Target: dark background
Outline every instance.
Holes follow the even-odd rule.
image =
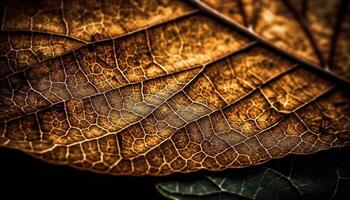
[[[38,197],[44,197],[48,199],[59,196],[63,199],[70,199],[73,191],[75,195],[81,198],[87,196],[91,198],[91,194],[97,194],[101,197],[96,199],[135,199],[158,200],[166,199],[160,195],[155,188],[156,183],[170,179],[183,180],[195,178],[209,172],[204,171],[188,174],[178,174],[162,177],[156,177],[146,176],[142,177],[124,176],[114,176],[79,170],[68,166],[56,165],[50,164],[30,156],[17,150],[0,148],[0,199],[13,199],[14,196],[25,195],[30,199],[29,196]],[[323,165],[330,165],[336,167],[340,167],[342,176],[350,177],[350,147],[344,147],[346,148],[332,149],[311,155],[298,156],[293,155],[280,159],[273,160],[263,165],[279,169],[288,173],[290,164],[295,159],[310,160],[320,165],[319,168]],[[345,179],[339,182],[338,192],[334,199],[350,199],[350,179]],[[254,166],[244,169],[238,169],[241,171],[228,170],[215,173],[228,173],[232,172],[241,174],[250,173],[258,166]],[[12,198],[3,198],[3,193],[11,195]],[[40,193],[43,189],[49,196]],[[30,188],[30,192],[25,191]]]
[[[41,190],[46,190],[54,196],[59,195],[61,196],[70,195],[71,191],[78,195],[87,196],[92,193],[96,194],[100,194],[114,200],[121,199],[140,199],[155,200],[166,199],[159,194],[155,188],[155,184],[166,177],[149,177],[114,176],[102,174],[98,174],[86,171],[79,170],[68,166],[63,166],[50,164],[25,154],[17,150],[1,148],[0,151],[0,194],[6,193],[17,196],[25,194],[30,200],[29,196],[35,197],[39,195]],[[37,189],[28,194],[25,190],[31,188]],[[83,187],[92,184],[96,185],[93,187]],[[4,198],[0,195],[0,199],[14,199],[12,198]]]

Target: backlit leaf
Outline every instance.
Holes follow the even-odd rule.
[[[331,73],[300,61],[292,56],[268,45],[246,31],[232,25],[186,1],[159,0],[84,2],[73,0],[68,1],[22,2],[12,0],[4,3],[1,14],[2,18],[0,61],[1,69],[0,86],[0,146],[17,149],[49,162],[69,165],[98,172],[119,175],[166,175],[176,172],[190,172],[205,169],[213,171],[255,165],[291,154],[310,154],[321,150],[348,145],[350,141],[350,97],[346,89],[349,84]]]

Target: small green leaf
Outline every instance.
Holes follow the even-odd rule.
[[[350,149],[347,148],[329,152],[322,152],[315,155],[305,156],[296,156],[274,161],[260,166],[256,166],[244,169],[232,170],[228,170],[218,173],[210,173],[202,172],[192,175],[183,176],[179,178],[165,181],[156,185],[158,191],[166,197],[173,199],[189,200],[204,199],[211,199],[215,200],[224,199],[294,199],[345,199],[344,195],[349,193],[346,188],[350,188],[350,174],[348,169],[350,168],[350,160],[348,157]]]

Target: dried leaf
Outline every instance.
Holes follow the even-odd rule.
[[[176,172],[192,172],[200,169],[215,170],[244,167],[261,163],[290,154],[308,154],[333,147],[349,145],[350,118],[349,95],[344,89],[348,84],[330,73],[297,60],[281,51],[263,43],[257,42],[255,37],[240,29],[227,24],[219,18],[198,9],[187,1],[155,0],[146,1],[90,2],[86,5],[76,0],[20,3],[12,0],[5,3],[2,10],[1,52],[0,105],[0,146],[18,149],[49,162],[69,165],[98,172],[120,175],[165,175]]]

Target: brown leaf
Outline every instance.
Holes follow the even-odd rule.
[[[350,3],[346,0],[334,0],[330,1],[324,0],[307,1],[297,0],[275,0],[271,1],[265,0],[258,1],[250,0],[202,0],[202,2],[215,9],[219,12],[235,22],[248,28],[263,38],[277,46],[289,52],[332,71],[349,80],[350,80]]]
[[[5,3],[2,11],[1,52],[0,107],[0,146],[18,149],[49,162],[69,165],[102,173],[140,175],[165,175],[176,172],[190,172],[202,169],[215,170],[244,167],[261,163],[290,154],[307,154],[333,147],[339,147],[349,144],[350,118],[349,95],[343,88],[349,84],[329,73],[302,62],[287,54],[261,42],[245,31],[226,23],[219,18],[198,9],[187,1],[155,0],[89,2],[88,6],[77,0],[64,1],[22,2],[12,0]]]

